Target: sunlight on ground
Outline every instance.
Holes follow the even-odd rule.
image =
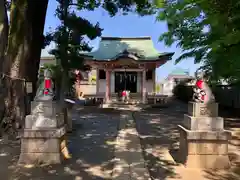
[[[80,159],[79,159],[75,162],[85,168],[84,171],[93,176],[96,176],[101,177],[105,179],[106,178],[112,178],[110,177],[112,170],[113,169],[108,169],[106,168],[109,164],[113,163],[113,160],[106,162],[105,162],[100,165],[96,165],[94,166],[87,163]],[[74,175],[75,175],[79,172],[76,171],[72,171],[71,169],[65,169],[70,173]]]
[[[75,180],[83,180],[83,178],[79,176],[77,176],[76,175]]]
[[[9,155],[9,153],[3,152],[1,152],[0,155],[0,157],[4,157]]]
[[[28,164],[23,166],[25,167],[23,168],[31,169],[29,168],[33,168],[36,167],[32,164]]]
[[[113,141],[108,140],[107,142],[106,140],[106,144],[109,145],[116,145],[117,142],[115,140]]]
[[[154,118],[156,119],[152,119],[150,122],[150,124],[159,124],[160,122],[160,118]]]
[[[123,160],[117,159],[115,159],[116,162],[115,163],[114,170],[112,178],[114,179],[118,177],[123,173],[124,169],[125,168],[129,168],[129,166],[127,162],[122,159]]]
[[[69,167],[64,167],[64,172],[65,172],[71,175],[75,175],[79,174],[79,171],[74,170]]]
[[[133,141],[135,142],[136,137],[141,139],[142,150],[145,157],[145,163],[147,162],[148,169],[152,178],[156,180],[159,179],[174,180],[178,179],[189,180],[187,179],[201,180],[206,179],[210,180],[235,180],[239,179],[239,173],[230,169],[226,176],[211,170],[205,179],[201,171],[193,169],[187,169],[181,165],[175,164],[169,152],[169,145],[178,134],[178,130],[173,128],[181,115],[182,119],[182,114],[178,116],[169,113],[168,111],[159,113],[143,112],[137,112],[136,115],[138,121],[136,122],[139,132],[138,132],[133,128],[127,128],[118,132],[116,130],[117,124],[113,133],[111,128],[110,132],[105,132],[109,122],[104,123],[104,120],[113,119],[111,114],[94,113],[76,115],[76,120],[81,120],[78,122],[85,125],[87,131],[83,128],[81,129],[82,133],[77,134],[75,139],[73,139],[74,143],[78,143],[75,156],[59,169],[54,166],[46,167],[40,165],[36,172],[33,165],[25,165],[24,167],[29,172],[19,171],[22,177],[17,177],[17,179],[35,179],[39,176],[38,171],[45,173],[51,178],[56,179],[61,179],[62,176],[67,179],[79,180],[98,179],[115,179],[122,175],[128,175],[127,173],[131,172],[134,179],[139,180],[146,180],[144,177],[144,173],[139,170],[140,163],[134,160],[139,159],[139,153],[132,153],[135,152],[141,152],[132,143],[131,138],[135,138]],[[8,153],[4,151],[0,151],[1,160],[6,158],[12,156],[12,152]],[[99,148],[101,153],[103,153],[103,158],[97,159],[102,155],[89,150],[93,144],[95,149]],[[120,149],[114,152],[118,154],[120,159],[113,159],[112,150],[109,150],[110,149],[114,147]],[[125,118],[132,119],[125,114],[120,114],[114,119]],[[7,168],[15,171],[18,167],[12,165]],[[87,143],[87,147],[84,147],[80,139]],[[107,138],[113,134],[115,135],[113,139],[109,139]],[[110,151],[106,158],[104,152]],[[117,166],[113,169],[112,169],[113,163]],[[82,122],[87,122],[91,119],[87,125]],[[128,156],[132,158],[131,160],[127,160]],[[116,135],[117,135],[117,140],[113,140]],[[103,116],[103,120],[100,124],[100,120]],[[96,131],[97,127],[102,130]],[[126,159],[122,159],[122,157],[127,157]],[[127,168],[129,172],[125,172]],[[211,172],[213,176],[209,176]],[[81,154],[79,157],[77,153]],[[3,180],[7,178],[2,178]]]

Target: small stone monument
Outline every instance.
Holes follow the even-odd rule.
[[[180,132],[180,146],[179,155],[183,163],[189,168],[197,168],[206,169],[210,168],[217,169],[224,169],[230,167],[230,163],[228,155],[228,142],[231,137],[231,132],[224,129],[224,121],[222,117],[218,117],[218,103],[215,102],[213,95],[210,88],[208,86],[202,79],[196,81],[196,86],[194,92],[193,101],[188,103],[188,114],[185,114],[184,117],[183,125],[178,125]]]
[[[59,107],[59,103],[53,100],[54,95],[53,90],[53,85],[51,77],[51,73],[49,70],[45,70],[44,75],[44,81],[40,85],[38,89],[37,94],[34,100],[31,104],[31,114],[26,116],[25,121],[25,126],[23,132],[21,136],[21,152],[19,160],[19,164],[34,164],[39,163],[50,164],[61,163],[64,156],[62,154],[67,151],[66,143],[65,139],[66,129],[64,123],[64,119],[61,107]]]

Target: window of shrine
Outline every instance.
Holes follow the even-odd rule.
[[[148,70],[146,73],[146,80],[152,80],[153,78],[153,71],[152,70]]]
[[[103,70],[99,70],[98,75],[99,75],[99,79],[106,79],[106,72]]]

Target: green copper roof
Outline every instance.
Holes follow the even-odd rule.
[[[128,38],[108,37],[102,37],[101,41],[100,42],[99,47],[96,51],[88,53],[83,53],[84,55],[91,56],[93,59],[98,60],[112,60],[116,59],[120,56],[128,54],[128,57],[130,57],[136,60],[155,60],[159,59],[160,56],[167,56],[171,57],[174,53],[160,53],[155,49],[152,41],[150,37],[144,37]]]
[[[176,68],[176,69],[172,71],[169,75],[187,75],[188,76],[189,75],[189,71],[181,68]]]

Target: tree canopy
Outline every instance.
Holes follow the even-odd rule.
[[[108,12],[110,16],[113,16],[120,12],[124,13],[131,12],[135,12],[141,15],[146,15],[154,13],[157,7],[153,5],[151,1],[141,0],[128,1],[124,0],[117,0],[113,1],[103,0],[87,0],[89,1],[81,0],[75,0],[77,1],[69,0],[57,0],[59,5],[56,10],[56,14],[59,19],[61,23],[53,32],[49,33],[46,37],[46,42],[54,41],[57,47],[50,52],[58,59],[61,59],[61,66],[65,68],[72,68],[77,67],[81,69],[83,66],[82,56],[81,58],[80,52],[85,51],[89,51],[92,49],[85,40],[87,36],[91,40],[92,40],[100,36],[103,29],[101,29],[99,23],[92,25],[88,20],[81,17],[77,15],[77,12],[86,9],[92,11],[100,7],[104,9]],[[60,49],[65,49],[64,55],[62,54]]]
[[[165,42],[165,44],[169,46],[175,43],[183,50],[183,54],[177,58],[176,63],[189,57],[193,57],[196,63],[202,62],[204,65],[200,68],[204,70],[210,79],[214,80],[225,79],[231,82],[240,81],[240,60],[239,62],[240,52],[239,50],[240,46],[240,1],[236,0],[223,0],[219,1],[215,0],[166,0],[162,5],[157,19],[160,21],[166,21],[168,25],[168,31],[164,33],[160,36],[160,40]]]

